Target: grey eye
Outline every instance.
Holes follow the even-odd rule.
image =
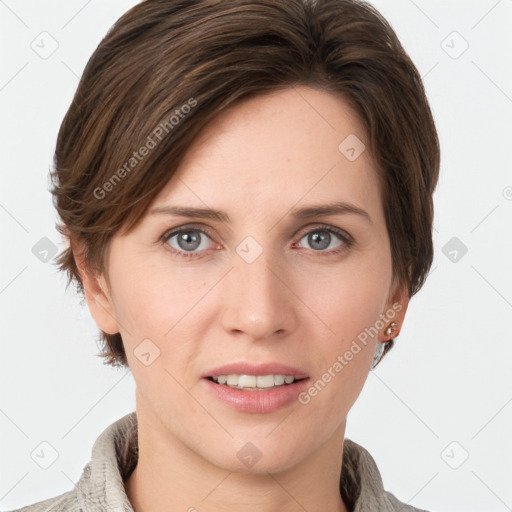
[[[338,245],[330,248],[333,249],[342,245],[344,241],[342,240],[341,236],[335,233],[328,229],[322,228],[317,228],[306,233],[300,240],[307,238],[307,242],[311,248],[318,251],[322,251],[328,248],[331,244],[336,238],[340,241]]]
[[[209,240],[208,235],[202,231],[198,229],[187,228],[182,230],[171,233],[167,239],[168,243],[175,249],[179,251],[191,252],[198,249],[203,250],[208,248],[208,243],[203,241],[205,239]],[[170,242],[174,239],[177,246]]]

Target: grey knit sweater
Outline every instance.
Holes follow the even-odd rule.
[[[85,466],[81,477],[72,490],[58,496],[24,507],[14,512],[134,512],[125,491],[124,483],[136,466],[138,458],[138,436],[136,412],[132,412],[113,423],[97,438],[92,449],[92,458]],[[343,453],[342,472],[340,482],[340,494],[351,512],[426,512],[403,503],[390,493],[384,490],[380,474],[375,462],[367,450],[350,440],[345,438]]]

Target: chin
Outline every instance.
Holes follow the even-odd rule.
[[[261,475],[279,473],[287,470],[293,467],[307,457],[304,444],[295,442],[289,446],[283,446],[283,444],[278,442],[270,442],[264,437],[268,434],[265,434],[260,437],[254,436],[252,441],[247,440],[247,436],[242,440],[232,442],[233,450],[228,448],[219,453],[219,451],[200,454],[202,457],[213,465],[226,471],[242,474]]]

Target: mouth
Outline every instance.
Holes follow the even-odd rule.
[[[307,377],[297,378],[292,375],[276,374],[258,375],[236,374],[222,374],[224,375],[211,376],[205,377],[209,380],[215,383],[232,388],[250,391],[262,391],[285,387],[290,385],[307,379]]]
[[[239,373],[220,373],[203,377],[202,381],[206,384],[205,390],[210,393],[224,404],[240,412],[261,414],[274,412],[298,402],[298,397],[308,386],[309,377],[294,375],[288,373],[269,373],[263,372],[259,374]]]
[[[224,404],[240,412],[261,414],[274,412],[291,405],[297,401],[298,395],[306,389],[309,384],[310,377],[304,370],[277,362],[264,362],[256,363],[245,360],[225,364],[208,370],[201,376],[203,381],[206,385],[205,390]]]

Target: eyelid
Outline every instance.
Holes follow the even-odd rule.
[[[172,236],[182,231],[190,230],[194,229],[208,235],[209,238],[213,240],[215,237],[209,227],[202,224],[187,223],[183,225],[174,227],[169,229],[165,231],[161,238],[167,240]]]
[[[300,238],[307,234],[311,231],[324,229],[330,232],[333,232],[339,236],[343,239],[348,243],[354,243],[353,237],[347,232],[345,230],[329,224],[319,223],[313,223],[301,229],[296,236],[300,234]]]

